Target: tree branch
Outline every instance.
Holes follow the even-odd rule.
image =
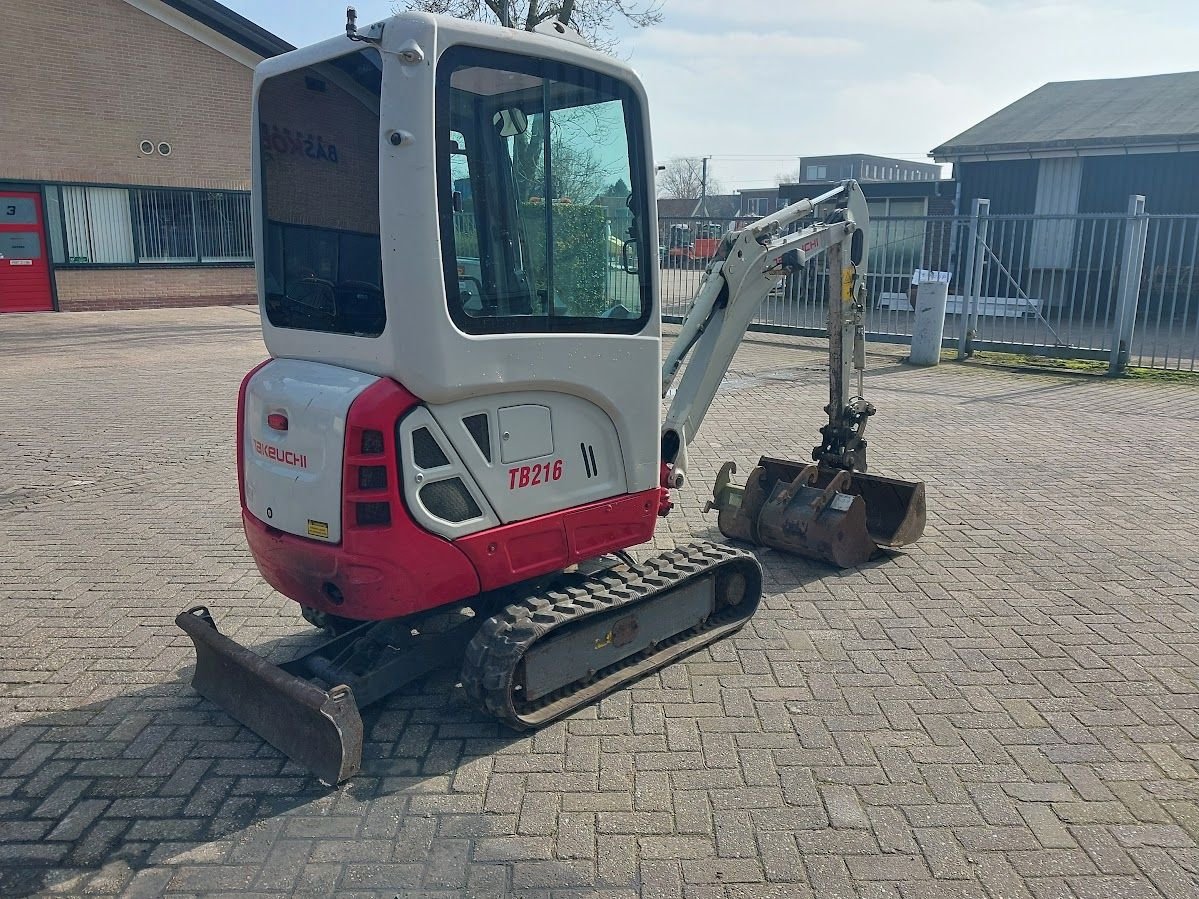
[[[513,11],[514,0],[397,0],[397,9],[415,10],[458,17],[478,21],[502,21],[505,4],[512,13],[510,20],[514,26],[530,32],[543,22],[555,19],[576,29],[597,49],[610,51],[616,42],[611,36],[615,21],[621,18],[635,28],[645,28],[662,22],[661,0],[518,0]]]

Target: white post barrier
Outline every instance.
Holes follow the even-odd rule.
[[[917,285],[915,301],[915,313],[909,362],[914,365],[927,366],[936,366],[940,361],[949,283],[942,281],[927,281]]]

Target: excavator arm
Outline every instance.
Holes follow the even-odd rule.
[[[662,394],[665,399],[677,382],[663,427],[662,448],[665,486],[682,487],[687,471],[687,446],[694,439],[754,315],[779,278],[798,271],[820,255],[827,254],[829,365],[827,421],[820,429],[822,439],[805,464],[763,457],[743,487],[732,483],[735,463],[726,463],[717,478],[713,499],[704,510],[718,509],[720,529],[726,536],[809,556],[843,567],[861,564],[882,548],[909,544],[923,533],[925,514],[924,484],[866,474],[865,425],[876,409],[862,396],[865,361],[864,309],[869,227],[869,209],[858,183],[848,180],[823,195],[796,203],[724,237],[663,367]],[[787,234],[786,230],[829,201],[836,204],[827,219]]]
[[[841,431],[846,411],[858,403],[848,391],[856,358],[864,363],[862,307],[866,269],[869,211],[858,182],[848,181],[822,195],[800,201],[725,237],[682,324],[681,330],[663,366],[662,394],[665,399],[678,379],[663,428],[663,461],[671,468],[669,486],[680,487],[686,474],[686,446],[694,439],[754,315],[781,277],[799,270],[824,253],[829,255],[830,427]],[[820,205],[834,200],[837,205],[829,219],[787,234],[788,227],[809,217]],[[680,380],[677,373],[689,358],[689,362]],[[864,470],[864,453],[859,464],[853,466]]]

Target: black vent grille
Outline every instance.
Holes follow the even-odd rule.
[[[489,464],[492,460],[491,446],[487,413],[479,413],[463,418],[463,424]]]
[[[412,435],[414,459],[415,464],[420,468],[428,470],[450,465],[448,459],[430,432],[427,428],[421,428],[414,431]]]
[[[457,477],[427,484],[420,490],[420,500],[431,514],[443,520],[451,522],[459,522],[478,517],[483,514],[461,479]]]
[[[387,489],[387,470],[384,465],[377,466],[363,466],[358,469],[358,485],[361,490],[374,490]]]

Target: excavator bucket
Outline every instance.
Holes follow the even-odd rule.
[[[805,465],[762,456],[743,488],[730,482],[736,471],[735,463],[725,463],[717,478],[713,499],[704,510],[717,509],[719,530],[727,537],[790,552],[845,568],[862,564],[876,554],[880,547],[894,548],[913,542],[923,534],[926,516],[924,484],[811,464]]]
[[[207,608],[199,606],[178,614],[175,621],[193,641],[197,656],[192,685],[195,690],[326,783],[334,785],[357,774],[361,763],[363,725],[354,696],[349,686],[337,685],[326,691],[309,681],[269,662],[219,632]]]

